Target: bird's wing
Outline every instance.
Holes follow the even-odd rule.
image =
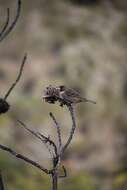
[[[67,96],[74,97],[81,97],[80,94],[76,91],[72,89],[66,89],[65,92]]]

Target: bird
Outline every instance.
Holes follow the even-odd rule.
[[[69,104],[76,104],[82,102],[89,102],[95,104],[96,104],[96,102],[92,100],[87,99],[81,96],[80,93],[75,90],[71,88],[69,88],[63,85],[59,86],[56,88],[59,89],[59,97],[66,105],[66,103]]]

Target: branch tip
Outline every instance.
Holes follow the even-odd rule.
[[[12,91],[15,87],[19,81],[22,75],[24,66],[26,62],[27,56],[26,52],[25,54],[22,61],[19,71],[18,75],[15,81],[11,86],[7,92],[4,97],[4,100],[6,100]]]
[[[8,34],[12,31],[16,24],[19,18],[21,10],[21,0],[18,0],[17,7],[16,15],[14,19],[10,25],[9,27],[9,20],[10,14],[9,13],[10,11],[9,10],[11,9],[7,8],[7,19],[5,23],[4,27],[0,33],[0,42],[5,39]]]
[[[59,176],[59,178],[63,178],[67,177],[67,171],[64,165],[62,165],[63,172],[64,174]]]

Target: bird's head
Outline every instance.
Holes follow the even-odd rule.
[[[63,91],[67,88],[63,85],[60,85],[59,87],[60,91]]]

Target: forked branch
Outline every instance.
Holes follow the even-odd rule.
[[[55,156],[56,158],[58,154],[57,147],[54,142],[49,138],[51,137],[46,137],[46,136],[38,132],[38,133],[42,138],[43,139],[45,140],[45,143],[48,143],[53,146],[55,154]]]
[[[3,28],[0,33],[0,42],[4,39],[5,39],[8,34],[12,31],[16,24],[19,18],[21,10],[21,0],[18,0],[18,4],[16,14],[14,19],[10,25],[9,27],[10,14],[8,13],[10,13],[10,9],[8,7],[7,10],[7,16],[5,24]]]
[[[47,144],[48,142],[51,146],[52,144],[53,149],[54,147],[55,157],[57,156],[57,148],[55,144],[50,138],[43,135],[38,132],[36,132],[33,130],[27,127],[26,124],[19,120],[17,120],[20,125],[24,127],[24,128],[38,139],[43,143],[45,144],[47,149],[48,149],[49,153],[52,154],[51,149],[49,149],[49,146],[48,148]]]

